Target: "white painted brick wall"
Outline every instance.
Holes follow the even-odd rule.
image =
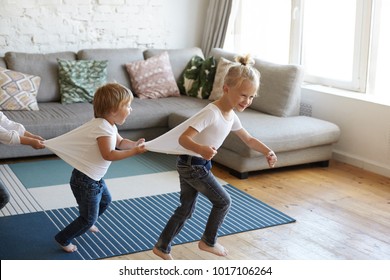
[[[14,51],[36,53],[47,53],[61,51],[75,51],[85,48],[128,47],[155,48],[175,48],[192,46],[192,42],[199,42],[199,32],[196,27],[199,23],[184,22],[187,17],[173,8],[179,4],[182,8],[184,2],[188,7],[187,12],[191,12],[194,6],[205,11],[206,0],[196,1],[184,0],[1,0],[0,11],[0,56],[9,51]],[[177,26],[168,23],[173,22],[171,17],[178,17],[178,22]],[[181,25],[188,26],[189,30],[180,29]],[[177,42],[183,42],[183,45],[177,45]],[[167,11],[172,14],[167,16]]]

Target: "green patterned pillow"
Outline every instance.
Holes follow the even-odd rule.
[[[92,102],[96,89],[107,82],[107,69],[108,61],[84,60],[65,60],[57,59],[59,67],[59,82],[61,97],[61,103],[66,104],[88,102]]]
[[[205,59],[199,56],[194,56],[187,65],[184,71],[180,77],[178,81],[178,85],[181,93],[189,96],[196,97],[202,99],[207,99],[211,93],[215,75],[216,71],[216,60],[212,57]]]

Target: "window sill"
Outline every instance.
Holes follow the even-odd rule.
[[[390,96],[389,98],[385,98],[372,95],[363,93],[361,93],[345,90],[333,88],[320,85],[310,84],[303,84],[301,89],[305,89],[314,91],[322,93],[330,94],[334,95],[363,101],[377,104],[381,105],[390,106]]]

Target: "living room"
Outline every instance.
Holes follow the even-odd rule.
[[[83,1],[6,1],[1,5],[0,53],[1,57],[8,51],[31,52],[47,53],[61,51],[74,51],[85,48],[104,48],[109,47],[124,48],[133,47],[156,48],[184,48],[200,46],[209,2],[205,0],[193,1],[136,1]],[[387,104],[372,101],[372,97],[361,94],[356,95],[343,91],[339,94],[337,90],[306,86],[302,90],[302,103],[309,106],[312,116],[333,122],[341,128],[342,133],[338,143],[334,147],[334,159],[386,176],[390,173],[390,129],[388,123],[390,111]]]
[[[211,1],[203,0],[192,1],[188,0],[89,0],[34,0],[30,1],[16,0],[4,0],[0,7],[0,57],[8,52],[47,53],[66,51],[77,51],[82,49],[107,48],[175,49],[197,47],[201,47],[208,12]],[[389,122],[390,116],[389,103],[384,100],[378,100],[374,96],[310,84],[303,84],[301,94],[301,107],[307,109],[304,114],[339,125],[341,132],[339,140],[333,146],[333,160],[337,169],[345,164],[355,171],[353,178],[358,177],[360,173],[389,177],[390,171],[390,131]],[[385,184],[383,192],[388,196],[390,186]],[[267,173],[266,179],[271,185],[272,179],[268,178],[272,173]],[[379,181],[389,183],[381,177]],[[255,184],[251,183],[249,188],[253,188]],[[389,228],[388,221],[383,223]],[[238,180],[230,179],[238,184]],[[297,180],[302,180],[298,175]]]

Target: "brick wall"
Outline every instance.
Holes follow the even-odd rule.
[[[200,44],[202,20],[192,14],[195,12],[201,15],[205,14],[207,6],[207,0],[196,1],[186,0],[1,0],[0,11],[0,57],[7,51],[34,52],[46,53],[67,50],[74,51],[85,48],[126,47],[157,48],[174,48],[187,47]],[[177,24],[172,24],[174,18],[177,18]],[[188,26],[186,30],[182,27]]]

